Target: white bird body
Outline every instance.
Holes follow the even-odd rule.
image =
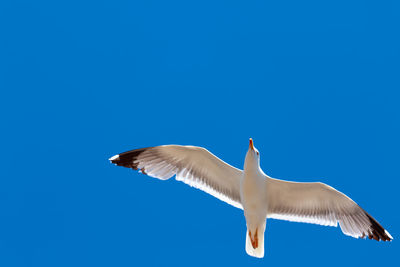
[[[244,214],[246,218],[247,225],[250,226],[250,230],[256,230],[251,228],[256,226],[261,222],[265,220],[268,212],[266,195],[267,193],[267,182],[265,178],[261,175],[257,173],[249,173],[245,172],[241,188],[241,198],[244,211]]]
[[[244,172],[241,184],[241,199],[247,226],[246,239],[246,251],[249,255],[260,258],[264,256],[264,234],[268,209],[267,196],[267,178],[260,168],[256,158],[252,150],[249,150],[246,156],[244,167]]]
[[[231,166],[215,156],[202,147],[169,145],[132,150],[117,155],[110,158],[111,162],[117,165],[140,170],[144,174],[163,180],[176,176],[176,179],[204,191],[225,202],[243,210],[247,225],[246,240],[246,252],[252,256],[262,258],[264,254],[264,235],[266,224],[268,218],[335,226],[339,223],[344,234],[357,238],[369,237],[371,239],[386,241],[391,241],[392,237],[380,224],[352,200],[342,193],[329,186],[319,182],[307,183],[292,182],[275,179],[268,176],[261,170],[259,153],[250,138],[250,145],[245,159],[243,171]]]
[[[268,209],[267,206],[266,198],[264,197],[267,192],[266,187],[266,180],[262,177],[258,175],[253,175],[245,174],[244,177],[241,190],[242,192],[241,196],[247,228],[246,237],[246,252],[250,255],[257,257],[264,257],[264,234],[265,228]]]

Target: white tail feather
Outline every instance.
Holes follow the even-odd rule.
[[[249,234],[249,230],[247,230],[246,235],[246,251],[248,255],[259,258],[263,258],[264,256],[264,237],[265,225],[264,223],[264,227],[259,227],[257,232],[258,243],[258,247],[254,249],[252,245],[251,240]]]

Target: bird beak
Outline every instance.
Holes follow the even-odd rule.
[[[253,150],[254,150],[254,147],[252,138],[250,138],[249,143],[249,148]]]

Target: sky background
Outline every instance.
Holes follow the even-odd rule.
[[[400,7],[398,1],[215,1],[22,1],[17,0],[0,2],[0,148],[0,266],[294,266],[386,265],[398,261],[400,230],[399,205],[400,95]],[[388,243],[354,239],[345,235],[337,228],[269,220],[265,236],[265,259],[257,259],[247,256],[244,249],[246,226],[242,211],[175,180],[161,181],[110,164],[107,159],[115,154],[136,148],[166,144],[201,145],[232,165],[242,169],[250,136],[261,153],[261,167],[272,177],[300,181],[322,181],[347,194],[377,219],[394,237],[394,242]]]

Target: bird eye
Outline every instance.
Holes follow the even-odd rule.
[[[256,152],[256,153],[259,157],[259,152],[257,151]]]

